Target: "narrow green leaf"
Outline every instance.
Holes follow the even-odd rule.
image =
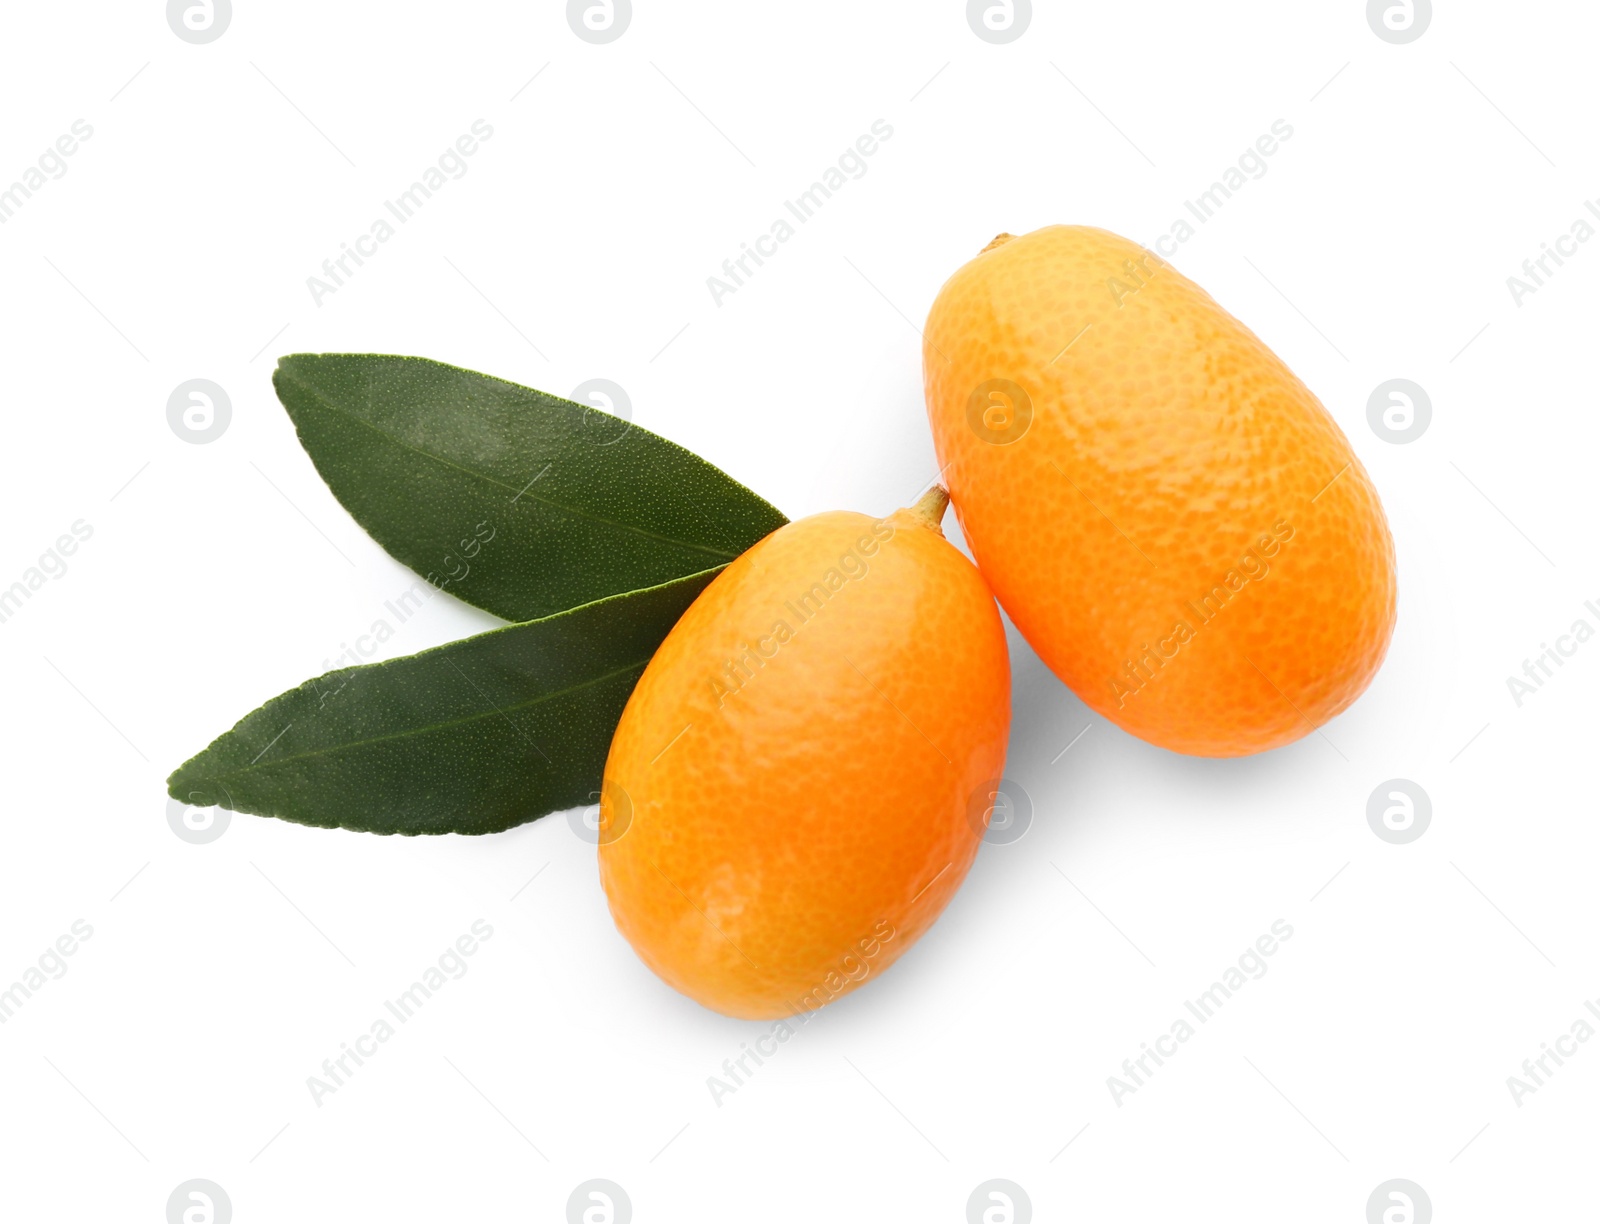
[[[663,438],[599,410],[491,377],[426,359],[383,355],[301,354],[281,358],[273,384],[314,464],[341,503],[389,553],[451,594],[511,621],[533,619],[611,595],[659,584],[726,563],[787,521],[779,511],[712,465]]]
[[[595,801],[613,732],[633,687],[659,643],[721,568],[609,598],[552,616],[487,632],[406,658],[330,672],[268,701],[172,774],[168,793],[183,802],[276,817],[308,825],[390,834],[492,833],[556,811]]]

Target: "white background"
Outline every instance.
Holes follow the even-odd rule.
[[[13,1219],[161,1221],[172,1187],[199,1176],[225,1187],[238,1221],[563,1220],[569,1191],[592,1176],[622,1184],[638,1221],[963,1220],[972,1188],[1000,1176],[1025,1188],[1037,1219],[1362,1221],[1374,1186],[1400,1176],[1424,1186],[1439,1222],[1590,1218],[1600,1041],[1586,1046],[1519,1107],[1505,1082],[1598,998],[1593,714],[1600,644],[1589,644],[1519,709],[1505,681],[1600,598],[1594,541],[1594,242],[1518,306],[1505,283],[1600,192],[1593,126],[1593,5],[1449,2],[1411,45],[1380,41],[1358,0],[1039,4],[1023,37],[1002,47],[978,39],[954,0],[754,5],[637,2],[631,28],[609,46],[580,41],[558,3],[239,3],[219,41],[188,45],[148,1],[7,7],[0,68],[0,184],[17,177],[80,118],[95,134],[0,230],[6,405],[0,587],[18,579],[79,518],[94,535],[0,630],[7,813],[0,863],[0,985],[14,979],[79,918],[95,934],[0,1030],[0,1195]],[[1000,231],[1082,221],[1151,242],[1278,118],[1294,137],[1173,259],[1269,343],[1325,401],[1377,483],[1399,548],[1401,614],[1390,657],[1367,695],[1321,734],[1255,759],[1204,762],[1150,748],[1089,713],[1012,633],[1016,709],[1008,772],[1034,799],[1034,826],[1016,845],[987,845],[944,919],[889,975],[823,1012],[719,1106],[706,1080],[768,1027],[714,1016],[656,981],[612,928],[589,847],[557,816],[491,838],[382,839],[241,816],[211,845],[186,844],[166,824],[165,775],[256,704],[320,671],[412,581],[340,509],[301,450],[269,384],[277,354],[328,349],[423,354],[560,393],[600,376],[628,389],[636,422],[694,449],[796,516],[839,507],[886,514],[934,477],[916,332],[942,280]],[[306,1080],[479,917],[496,931],[469,968],[320,1108]],[[479,118],[495,132],[456,180],[319,307],[305,282]],[[876,156],[744,287],[717,307],[704,283],[879,118],[894,128]],[[1140,1091],[1116,1104],[1105,1082],[1280,917],[1295,935]],[[1396,376],[1426,387],[1435,415],[1420,441],[1393,446],[1367,426],[1367,395]],[[227,388],[234,419],[217,442],[192,446],[168,428],[167,395],[192,377]],[[1433,825],[1412,845],[1386,844],[1366,824],[1367,796],[1401,776],[1432,797]],[[494,623],[440,598],[384,648],[404,655]]]

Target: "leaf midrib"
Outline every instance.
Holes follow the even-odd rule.
[[[498,707],[459,718],[407,729],[362,740],[339,744],[250,764],[244,767],[203,776],[207,778],[237,778],[254,770],[271,766],[278,766],[306,759],[330,755],[406,737],[424,734],[471,723],[482,719],[530,708],[605,682],[635,669],[642,669],[650,661],[646,658],[557,692],[545,694],[531,700],[506,707]]]
[[[330,400],[320,391],[285,369],[285,376],[327,408],[366,427],[390,443],[441,465],[461,472],[469,477],[544,504],[558,511],[602,525],[727,560],[735,559],[738,554],[680,539],[633,525],[616,522],[584,510],[578,509],[523,490],[521,493],[490,475],[464,466],[442,456],[424,450],[387,432],[375,423]]]

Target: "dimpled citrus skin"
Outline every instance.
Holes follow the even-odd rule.
[[[1306,386],[1249,330],[1159,256],[1104,230],[1056,225],[1014,239],[1004,234],[945,283],[928,317],[924,350],[925,396],[940,463],[967,541],[1002,606],[1048,666],[1092,708],[1149,743],[1201,756],[1241,756],[1293,742],[1348,707],[1369,683],[1385,655],[1396,616],[1394,549],[1378,495],[1338,426]],[[1032,406],[1031,424],[1015,441],[997,443],[1017,430],[1004,394],[973,393],[993,378],[1018,384]]]
[[[673,987],[715,1011],[743,1018],[777,1018],[808,1011],[878,976],[930,926],[961,883],[976,852],[983,826],[969,817],[969,800],[1002,775],[1009,724],[1010,671],[999,609],[978,572],[925,516],[903,510],[884,521],[838,511],[783,526],[733,562],[699,597],[659,648],[632,695],[613,740],[601,800],[600,876],[617,926],[647,965]],[[748,645],[765,659],[745,658],[746,681],[726,668]],[[829,598],[798,604],[818,583]],[[779,621],[791,630],[787,642],[773,635]]]

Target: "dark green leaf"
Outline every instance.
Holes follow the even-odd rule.
[[[168,781],[170,796],[184,802],[276,817],[308,825],[400,834],[494,833],[557,810],[594,802],[615,727],[634,685],[660,642],[718,570],[709,570],[663,585],[615,596],[539,620],[498,629],[409,657],[331,672],[270,700],[177,770]]]
[[[274,385],[318,471],[350,514],[392,555],[452,594],[511,621],[530,620],[614,594],[645,588],[726,563],[787,521],[779,511],[715,467],[677,445],[604,412],[495,378],[424,359],[381,355],[302,354],[281,358]]]

